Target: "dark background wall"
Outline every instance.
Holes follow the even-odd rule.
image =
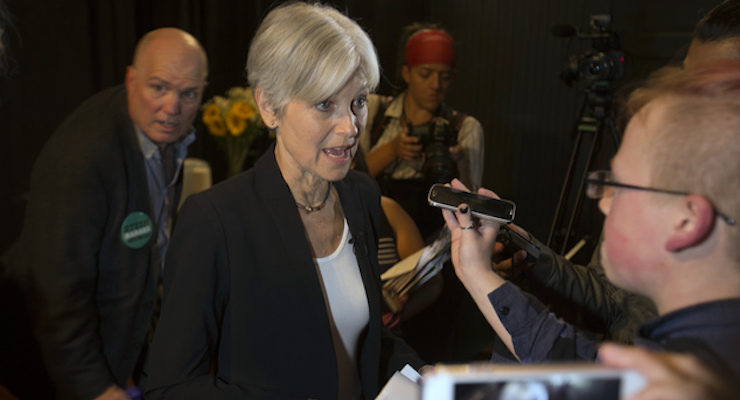
[[[585,95],[579,90],[566,86],[558,77],[567,57],[592,48],[589,40],[555,38],[549,31],[555,23],[568,23],[586,29],[591,14],[613,14],[614,30],[623,36],[623,47],[630,55],[629,69],[622,82],[630,82],[665,64],[689,42],[694,24],[720,0],[509,0],[349,0],[333,2],[366,28],[376,44],[386,76],[393,80],[397,39],[401,26],[414,21],[439,21],[455,36],[459,50],[458,73],[447,103],[480,119],[486,133],[486,167],[483,184],[519,204],[517,222],[545,240],[548,235],[574,142],[574,130]],[[266,0],[64,0],[4,0],[15,17],[16,32],[11,34],[11,52],[17,66],[14,76],[0,81],[0,251],[4,251],[17,236],[22,222],[23,200],[33,162],[51,132],[80,102],[98,90],[121,83],[136,40],[145,32],[161,26],[178,26],[191,32],[203,43],[210,60],[210,83],[205,99],[224,92],[228,87],[245,84],[243,69],[250,40],[259,22],[273,2]],[[202,133],[191,149],[192,155],[207,159],[213,165],[215,182],[225,177],[225,160],[210,137]],[[584,210],[584,219],[594,223],[575,232],[577,237],[594,233],[591,226],[598,226],[600,216],[592,210]],[[384,82],[379,92],[390,93],[390,86]]]

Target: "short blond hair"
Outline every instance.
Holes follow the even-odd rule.
[[[651,74],[645,82],[630,93],[621,111],[628,120],[649,103],[657,98],[667,95],[675,95],[708,97],[729,95],[740,98],[740,61],[734,60],[722,60],[698,64],[694,68],[686,69],[680,66],[670,66],[664,67]]]
[[[734,219],[740,218],[740,201],[735,184],[740,181],[740,61],[719,61],[701,65],[690,69],[667,67],[654,74],[643,88],[636,90],[627,101],[628,112],[643,119],[654,113],[660,113],[660,124],[650,134],[644,154],[651,164],[651,186],[669,190],[682,191],[700,194],[711,200],[716,209]],[[737,243],[740,239],[740,229],[735,227],[730,231],[731,243]],[[730,253],[740,263],[740,246],[731,246]]]
[[[332,7],[327,5],[297,2],[281,6],[271,11],[264,19],[251,43],[246,67],[249,85],[261,89],[274,111],[279,115],[290,100],[297,99],[311,104],[321,102],[340,90],[358,69],[363,73],[371,90],[375,89],[379,83],[380,75],[376,51],[367,33],[355,22]]]

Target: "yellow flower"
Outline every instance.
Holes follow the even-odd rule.
[[[230,112],[226,118],[226,125],[228,129],[232,136],[240,136],[244,131],[246,127],[246,119],[242,118],[234,113]]]
[[[221,109],[216,103],[212,103],[206,107],[203,113],[202,119],[204,123],[209,124],[213,121],[222,119],[221,114]]]
[[[230,110],[229,113],[239,117],[243,119],[251,119],[255,115],[255,111],[253,107],[248,102],[240,100],[235,101]]]
[[[223,120],[219,114],[218,116],[210,121],[204,121],[209,131],[212,135],[217,137],[221,137],[226,135],[226,127]]]
[[[229,169],[229,177],[243,169],[245,159],[249,156],[252,144],[255,139],[265,134],[263,122],[259,117],[258,108],[254,101],[252,90],[248,87],[237,86],[228,89],[225,96],[216,95],[201,106],[203,123],[214,138],[220,150],[225,151]]]

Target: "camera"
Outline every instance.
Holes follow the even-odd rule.
[[[416,126],[409,124],[408,129],[408,135],[419,138],[419,142],[422,146],[424,155],[423,173],[427,181],[431,183],[447,183],[457,176],[456,164],[451,158],[449,148],[457,144],[457,139],[455,134],[451,130],[448,122],[438,117],[430,123]]]
[[[591,15],[588,31],[584,33],[572,26],[559,24],[554,26],[552,30],[553,35],[560,37],[568,37],[575,36],[580,39],[590,39],[592,48],[579,55],[571,55],[561,73],[560,78],[570,87],[575,83],[582,82],[589,85],[594,85],[604,81],[608,82],[620,79],[624,76],[627,59],[627,55],[621,48],[618,35],[611,28],[611,15]]]

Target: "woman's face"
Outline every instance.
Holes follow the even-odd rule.
[[[403,77],[408,86],[408,96],[414,101],[419,108],[426,110],[431,113],[435,113],[441,105],[451,85],[454,74],[454,70],[448,65],[439,63],[430,63],[412,67],[402,66],[402,73]]]
[[[276,156],[282,172],[288,183],[293,179],[312,181],[317,178],[322,180],[335,181],[342,179],[346,175],[358,146],[359,136],[366,126],[367,112],[366,102],[369,91],[364,73],[356,72],[338,92],[317,104],[311,104],[298,100],[292,100],[285,106],[284,111],[277,119],[277,145]]]

